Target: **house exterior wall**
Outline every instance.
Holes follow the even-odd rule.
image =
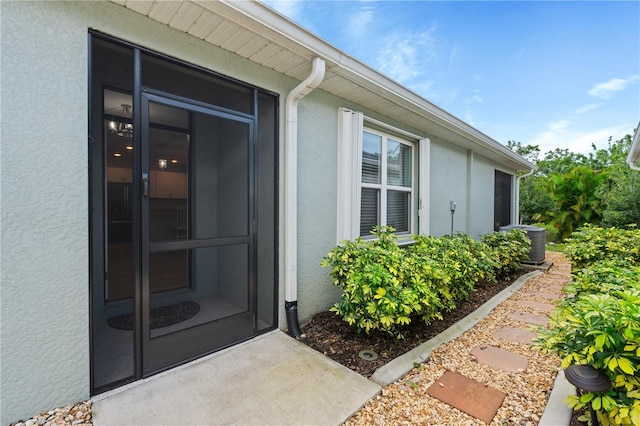
[[[436,236],[449,235],[451,231],[451,222],[450,201],[455,201],[457,205],[453,218],[453,231],[467,233],[467,224],[466,219],[468,212],[467,188],[468,182],[467,150],[450,145],[440,139],[433,138],[431,141],[430,162],[431,185],[430,192],[430,234]]]
[[[94,29],[280,94],[280,136],[282,131],[284,96],[298,83],[294,80],[110,2],[0,2],[1,28],[1,64],[2,110],[0,190],[2,207],[1,226],[2,243],[0,251],[1,287],[0,307],[2,344],[1,353],[0,423],[5,424],[30,415],[89,397],[89,231],[87,122],[88,118],[88,29]],[[281,306],[280,325],[286,324]]]
[[[299,82],[110,2],[0,2],[2,111],[0,189],[2,210],[0,260],[1,383],[0,423],[5,424],[41,411],[89,398],[89,286],[88,115],[88,29],[93,29],[280,94],[279,153],[280,264],[279,269],[279,327],[286,328],[283,299],[284,107],[285,96]],[[423,133],[317,89],[300,101],[298,119],[298,307],[301,323],[331,306],[341,294],[319,262],[335,246],[337,217],[337,120],[339,107],[349,108],[414,134]],[[457,201],[453,230],[476,235],[493,230],[493,163],[435,137],[431,139],[430,159],[430,234],[439,236],[450,233],[449,200]]]
[[[494,209],[495,169],[499,170],[509,174],[515,175],[516,171],[507,169],[486,158],[464,149],[452,145],[443,140],[434,138],[431,143],[430,164],[431,169],[430,218],[430,234],[436,236],[449,235],[451,231],[451,222],[450,201],[455,201],[457,205],[453,218],[453,231],[465,233],[477,238],[481,235],[493,231]]]

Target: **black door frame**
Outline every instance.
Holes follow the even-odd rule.
[[[142,355],[142,377],[146,377],[234,343],[254,337],[257,331],[256,316],[256,265],[255,228],[251,225],[255,220],[255,130],[254,119],[246,114],[224,112],[215,106],[161,91],[144,88],[141,92],[139,108],[140,120],[141,153],[140,176],[141,199],[137,200],[141,206],[141,214],[138,226],[133,230],[141,234],[141,244],[140,248],[142,265],[141,276],[141,314],[137,319],[141,321]],[[149,233],[149,226],[151,222],[149,205],[150,195],[145,190],[144,176],[150,174],[149,165],[149,129],[152,125],[149,115],[149,106],[151,102],[249,125],[248,146],[248,212],[247,235],[243,236],[172,241],[152,242]],[[156,252],[214,247],[221,247],[236,244],[246,244],[248,248],[248,312],[159,337],[151,338],[149,318],[151,308],[150,275],[150,254]],[[247,324],[251,324],[251,330],[247,330]]]
[[[95,101],[97,87],[93,87],[94,72],[93,65],[93,40],[99,40],[130,50],[132,54],[131,68],[132,80],[128,90],[108,85],[113,89],[128,92],[132,95],[132,120],[134,127],[132,142],[138,148],[142,144],[142,133],[134,129],[142,129],[142,96],[161,94],[142,86],[142,54],[153,56],[251,90],[253,102],[253,113],[246,114],[202,103],[205,108],[223,116],[227,114],[234,119],[244,115],[247,120],[252,120],[252,181],[257,179],[257,173],[259,149],[256,145],[261,130],[258,124],[258,98],[273,99],[273,111],[266,122],[272,120],[273,144],[272,160],[266,160],[273,165],[273,206],[272,224],[273,240],[267,247],[273,247],[273,297],[271,326],[262,324],[256,329],[256,319],[253,318],[253,334],[250,338],[277,328],[278,322],[278,204],[278,125],[279,121],[278,94],[211,71],[118,39],[90,29],[88,36],[89,70],[88,101],[89,155],[89,198],[91,202],[89,209],[89,288],[90,376],[90,388],[93,395],[112,389],[202,356],[206,353],[184,358],[175,363],[161,361],[157,370],[145,372],[143,368],[143,354],[146,349],[143,339],[142,321],[143,309],[149,309],[148,280],[146,284],[147,300],[144,304],[142,261],[148,262],[149,251],[143,252],[142,246],[150,237],[141,225],[143,212],[142,203],[142,149],[135,149],[133,155],[133,182],[132,186],[134,202],[133,217],[133,244],[134,283],[133,294],[135,320],[133,350],[133,375],[97,385],[94,380],[95,373],[94,320],[94,287],[100,286],[104,287],[107,238],[104,227],[108,215],[104,201],[106,186],[105,143],[94,139],[104,134],[104,113]],[[253,242],[251,251],[252,279],[250,303],[253,309],[261,309],[256,302],[258,285],[262,278],[256,279],[256,274],[261,274],[257,261],[256,222],[250,226]],[[258,205],[258,194],[251,192],[252,218],[263,217]],[[208,351],[213,352],[240,342],[231,335],[229,343]],[[184,332],[182,342],[194,340],[194,334]],[[199,105],[198,101],[188,99],[188,105]],[[161,250],[163,243],[157,243],[156,249]],[[258,187],[254,184],[251,191],[257,191]],[[193,242],[193,247],[197,247],[200,242]],[[96,261],[95,255],[105,260]],[[178,96],[167,96],[179,100]]]

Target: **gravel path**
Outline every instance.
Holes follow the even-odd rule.
[[[562,254],[547,252],[547,259],[555,264],[549,272],[530,279],[521,289],[500,305],[474,327],[459,337],[435,350],[429,361],[412,370],[402,379],[384,388],[381,394],[371,400],[348,420],[344,425],[481,425],[485,423],[430,396],[426,391],[445,371],[454,371],[503,392],[507,395],[490,425],[537,425],[543,412],[560,365],[560,360],[557,356],[545,355],[526,344],[515,343],[493,336],[494,332],[504,326],[534,329],[518,321],[508,318],[508,314],[518,311],[541,315],[540,310],[522,305],[526,301],[550,304],[549,293],[557,293],[570,279],[570,264]],[[495,346],[522,355],[529,359],[528,367],[524,372],[508,373],[478,363],[470,353],[479,344]]]

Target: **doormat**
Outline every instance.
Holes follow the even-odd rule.
[[[150,316],[150,328],[152,329],[164,327],[179,323],[192,317],[198,313],[200,309],[200,305],[194,301],[187,301],[151,309]],[[108,325],[116,329],[129,330],[133,330],[135,325],[135,321],[133,313],[112,317],[107,320]]]

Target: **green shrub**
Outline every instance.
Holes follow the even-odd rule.
[[[573,233],[570,238],[566,240],[566,253],[572,263],[574,269],[579,270],[592,264],[606,260],[614,261],[618,263],[636,265],[640,264],[640,231],[631,225],[628,229],[608,228],[601,228],[588,225]]]
[[[481,237],[481,241],[489,246],[491,253],[491,257],[497,261],[499,265],[496,271],[496,277],[500,278],[504,278],[522,269],[521,262],[527,260],[529,255],[531,242],[523,230],[515,229],[508,232],[497,232],[486,234]]]
[[[549,329],[540,331],[536,344],[546,352],[556,353],[563,359],[562,364],[563,369],[573,364],[590,365],[606,374],[612,382],[612,387],[608,392],[594,393],[590,392],[568,398],[569,405],[574,409],[591,408],[596,410],[599,421],[605,425],[640,425],[640,264],[637,257],[638,236],[636,230],[603,229],[588,226],[574,234],[568,244],[574,266],[581,268],[575,276],[574,281],[565,287],[568,297],[561,301],[553,315]]]
[[[496,271],[515,270],[515,266],[500,257],[500,262],[496,261],[496,251],[507,253],[515,251],[516,238],[512,237],[493,241],[495,248],[464,235],[438,238],[426,236],[413,236],[415,243],[406,248],[399,247],[392,227],[376,227],[373,234],[378,238],[371,240],[344,241],[323,258],[321,265],[330,268],[334,284],[343,290],[342,298],[330,309],[359,331],[380,330],[398,338],[402,338],[402,328],[417,318],[427,323],[442,318],[442,312],[454,309],[459,301],[466,299],[480,280],[495,280]],[[528,240],[525,235],[524,241],[517,234],[521,244],[526,244],[525,250],[528,254]],[[514,262],[517,256],[502,255]]]
[[[376,240],[363,240],[359,238],[353,241],[346,241],[332,250],[322,261],[322,267],[330,267],[334,284],[343,289],[343,297],[330,310],[338,314],[349,324],[354,326],[360,331],[381,330],[396,336],[401,336],[400,331],[401,326],[410,324],[412,316],[423,315],[427,312],[438,312],[438,300],[432,282],[421,278],[410,270],[415,269],[415,263],[408,259],[407,251],[398,246],[391,227],[377,227],[373,229]]]
[[[612,382],[612,387],[609,391],[598,393],[588,392],[579,397],[573,396],[568,399],[569,405],[574,409],[591,408],[596,410],[600,422],[605,425],[613,424],[634,425],[640,424],[640,381],[637,374],[640,370],[640,290],[635,288],[613,294],[584,292],[570,301],[564,301],[552,317],[551,328],[540,333],[538,342],[545,351],[557,353],[562,359],[563,369],[573,364],[590,365],[606,374]],[[636,275],[636,286],[640,276]]]
[[[438,238],[430,236],[420,235],[413,236],[415,243],[408,248],[410,258],[415,261],[417,269],[423,268],[421,275],[434,281],[439,299],[445,310],[453,310],[459,301],[468,299],[469,293],[474,290],[475,284],[484,279],[489,280],[495,280],[495,271],[499,265],[491,256],[489,247],[484,243],[476,241],[468,235],[458,234],[454,237],[444,237]]]

